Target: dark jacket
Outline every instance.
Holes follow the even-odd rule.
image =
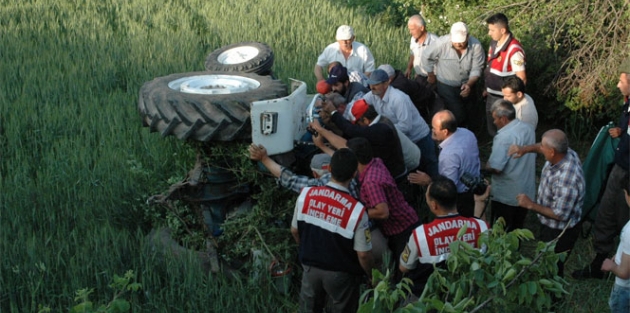
[[[431,108],[432,104],[435,99],[435,95],[432,90],[414,80],[410,80],[403,75],[399,70],[395,70],[395,75],[393,79],[389,85],[393,87],[402,91],[409,96],[414,105],[418,110],[421,115],[427,113],[427,108]]]

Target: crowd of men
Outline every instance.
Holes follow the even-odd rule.
[[[547,130],[537,144],[535,132],[539,118],[533,100],[525,91],[527,80],[525,50],[511,32],[506,15],[498,13],[486,19],[490,41],[487,55],[479,40],[469,34],[466,23],[453,23],[449,34],[439,37],[429,31],[421,15],[409,17],[410,53],[407,67],[404,72],[385,64],[377,65],[368,47],[356,41],[353,28],[344,24],[337,29],[336,42],[327,46],[317,60],[314,70],[321,99],[318,104],[320,117],[311,123],[314,144],[322,151],[311,159],[312,176],[301,176],[280,165],[268,156],[264,147],[252,144],[249,149],[251,158],[262,163],[277,179],[280,185],[299,193],[290,230],[299,246],[299,259],[303,267],[300,312],[321,312],[326,302],[334,312],[353,312],[357,310],[361,277],[371,277],[371,268],[383,266],[383,253],[390,252],[396,273],[393,280],[399,280],[405,275],[414,281],[413,293],[419,296],[435,264],[443,264],[449,254],[448,243],[453,240],[463,224],[468,228],[462,239],[475,246],[479,235],[499,218],[504,218],[507,231],[523,227],[528,211],[534,211],[540,223],[539,240],[550,241],[560,236],[555,251],[570,253],[578,237],[586,184],[580,159],[569,146],[567,135],[559,129]],[[619,88],[626,100],[618,127],[611,129],[610,136],[621,138],[594,227],[594,245],[597,255],[589,266],[572,274],[576,278],[603,277],[606,270],[617,274],[616,290],[626,296],[626,308],[630,297],[630,239],[624,239],[628,248],[620,246],[615,260],[607,259],[614,248],[614,240],[630,217],[622,189],[627,188],[630,141],[628,98],[630,94],[630,63],[629,59],[621,63]],[[476,122],[472,113],[478,97],[474,91],[483,74],[487,131],[492,140],[492,149],[487,162],[481,163],[477,138],[468,128]],[[421,220],[411,199],[416,193],[424,193],[431,220]],[[466,177],[480,178],[482,171],[490,177],[490,186],[479,192],[473,189]],[[545,160],[536,193],[535,153],[541,154]],[[558,261],[558,275],[564,276],[564,261]]]

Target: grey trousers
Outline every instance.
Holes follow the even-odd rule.
[[[360,293],[361,276],[343,272],[330,271],[317,268],[312,266],[302,265],[303,269],[302,282],[300,294],[300,308],[299,312],[305,313],[316,312],[323,312],[325,305],[328,312],[340,313],[347,312],[356,312],[358,308]],[[328,305],[325,304],[327,295],[330,302]]]

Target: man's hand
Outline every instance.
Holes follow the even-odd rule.
[[[525,208],[531,211],[535,203],[526,195],[524,194],[518,194],[516,197],[516,198],[518,202],[518,206]]]
[[[309,127],[313,130],[319,133],[320,132],[321,132],[323,128],[319,122],[319,120],[318,119],[314,119],[310,124],[309,122]]]
[[[404,72],[404,76],[408,78],[409,79],[412,72],[413,71],[409,68]]]
[[[612,259],[608,258],[604,260],[601,267],[601,271],[609,272],[612,271],[616,264]]]
[[[484,193],[485,194],[479,195],[475,194],[473,195],[474,199],[474,201],[477,201],[484,202],[489,198],[491,190],[491,185],[487,185],[486,190]]]
[[[432,181],[429,175],[421,171],[416,171],[415,173],[411,173],[408,175],[408,179],[411,183],[420,185],[425,186],[429,185]]]
[[[257,145],[253,143],[248,148],[250,155],[250,159],[251,159],[255,161],[261,161],[267,157],[268,157],[267,151],[265,147],[261,145]]]
[[[462,84],[461,89],[460,96],[464,98],[466,98],[470,95],[471,91],[471,87],[467,84]]]
[[[516,145],[511,145],[508,150],[508,156],[510,156],[514,158],[518,158],[522,157],[524,153],[521,148],[523,147]]]
[[[612,138],[617,138],[621,136],[621,128],[619,127],[609,128],[609,133]]]
[[[315,146],[321,149],[324,147],[325,147],[324,136],[323,136],[318,132],[312,136],[313,144],[314,142]]]
[[[432,85],[436,83],[436,77],[434,73],[433,72],[429,72],[427,78],[427,82]]]

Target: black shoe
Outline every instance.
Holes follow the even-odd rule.
[[[584,279],[593,278],[600,279],[604,278],[606,273],[600,270],[601,266],[601,265],[598,267],[594,267],[592,263],[584,268],[583,269],[574,271],[571,276],[575,279]]]

